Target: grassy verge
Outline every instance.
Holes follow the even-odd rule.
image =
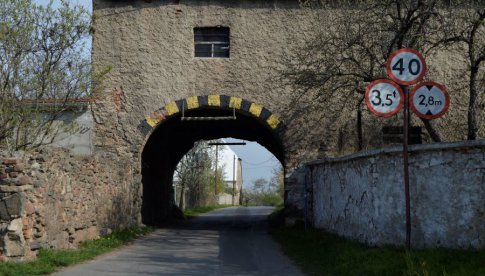
[[[440,248],[436,249],[414,250],[407,252],[402,248],[386,246],[382,247],[369,247],[357,242],[342,238],[337,236],[313,229],[305,231],[303,228],[281,228],[272,230],[272,237],[281,244],[284,252],[291,258],[309,275],[432,275],[485,275],[485,250],[461,250]]]
[[[67,266],[94,258],[96,256],[110,251],[115,248],[125,244],[131,241],[135,238],[148,233],[152,231],[152,229],[147,227],[141,228],[133,228],[120,231],[115,231],[111,234],[95,240],[83,242],[78,250],[61,250],[41,249],[38,257],[35,261],[21,263],[19,262],[0,262],[0,275],[10,276],[11,275],[43,275],[55,272],[58,268]]]
[[[212,211],[217,209],[229,207],[232,207],[232,205],[212,205],[210,206],[199,207],[193,208],[188,208],[184,210],[184,215],[188,218],[192,218],[197,216],[198,215]]]

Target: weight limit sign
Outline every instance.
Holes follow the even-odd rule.
[[[404,104],[404,95],[402,89],[395,83],[389,80],[382,79],[384,80],[377,80],[372,82],[367,86],[365,94],[365,98],[366,104],[371,112],[376,115],[382,117],[390,117],[398,113]]]
[[[411,108],[415,114],[419,117],[426,119],[434,119],[442,116],[448,109],[450,102],[449,95],[445,87],[437,83],[433,82],[425,82],[416,86],[410,93],[411,104]]]
[[[425,61],[423,57],[420,53],[415,50],[407,48],[403,48],[396,51],[391,54],[386,65],[386,69],[389,76],[392,80],[399,84],[404,85],[412,85],[417,83],[422,80],[426,72],[426,65]]]

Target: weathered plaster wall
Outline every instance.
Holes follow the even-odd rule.
[[[412,245],[418,247],[445,246],[443,247],[481,248],[485,247],[485,139],[481,141],[412,146],[409,160],[412,231]],[[311,163],[309,170],[313,191],[314,225],[319,228],[371,244],[392,244],[403,245],[405,240],[405,210],[402,157],[400,147],[390,149],[365,152],[340,158],[323,160]]]
[[[32,258],[40,247],[65,249],[77,247],[80,241],[91,239],[106,234],[112,229],[120,229],[140,223],[141,189],[140,180],[134,178],[137,174],[133,172],[129,165],[130,160],[125,160],[112,153],[101,152],[89,157],[72,156],[69,152],[61,150],[44,151],[33,154],[16,153],[12,155],[0,151],[0,258]]]
[[[291,57],[297,47],[303,45],[313,34],[312,27],[319,17],[330,15],[331,11],[321,14],[299,8],[297,1],[183,1],[177,4],[173,1],[119,1],[94,0],[92,57],[94,65],[101,68],[108,66],[112,69],[105,84],[107,88],[97,95],[98,100],[92,108],[96,125],[95,148],[107,148],[123,156],[129,156],[133,161],[132,166],[139,168],[141,152],[148,138],[142,128],[148,115],[173,101],[190,97],[215,94],[239,97],[262,105],[286,122],[285,114],[292,91],[274,79],[284,60]],[[230,59],[203,59],[194,57],[194,26],[230,26],[231,38]],[[309,135],[304,138],[290,133],[288,137],[279,137],[285,146],[287,172],[290,173],[295,164],[315,158],[319,138]],[[291,198],[293,189],[287,186]]]
[[[96,0],[94,5],[93,61],[97,67],[108,66],[113,67],[106,83],[108,89],[104,93],[106,101],[100,101],[94,107],[95,119],[97,123],[97,146],[125,146],[129,144],[141,150],[146,138],[137,128],[147,115],[173,101],[199,95],[220,94],[240,97],[262,105],[286,122],[285,113],[292,91],[281,85],[275,78],[284,60],[291,58],[298,46],[302,46],[314,33],[312,26],[322,18],[331,14],[331,10],[322,14],[298,8],[298,1],[184,1],[177,5],[172,1],[128,1],[120,2]],[[225,59],[194,58],[194,26],[230,26],[231,38],[230,58]],[[298,151],[299,148],[306,147],[306,143],[285,139],[288,153],[298,162],[307,151]],[[120,100],[118,109],[105,102],[113,99],[110,95],[113,87],[118,87],[116,92]]]
[[[284,145],[285,156],[286,186],[288,202],[294,205],[301,202],[301,183],[296,175],[292,177],[294,170],[305,162],[324,156],[332,156],[357,150],[356,117],[360,94],[341,95],[350,106],[342,109],[342,99],[336,96],[329,100],[332,104],[322,107],[310,96],[306,104],[294,106],[291,101],[299,97],[292,88],[287,86],[280,80],[281,72],[306,43],[325,30],[330,18],[348,11],[339,8],[314,10],[300,8],[296,0],[278,1],[222,0],[200,1],[193,0],[173,1],[166,0],[148,1],[118,1],[94,0],[92,58],[96,68],[112,67],[105,84],[107,88],[97,95],[98,100],[93,107],[96,128],[95,147],[109,149],[133,160],[133,167],[140,167],[140,154],[147,140],[147,132],[142,130],[146,116],[176,100],[211,94],[220,94],[243,98],[262,105],[280,118],[288,128],[280,138]],[[466,135],[466,109],[467,97],[462,95],[464,81],[450,76],[468,65],[462,56],[453,51],[437,53],[427,58],[429,69],[428,78],[450,87],[452,105],[447,115],[432,122],[442,135],[444,141],[462,140]],[[206,59],[194,57],[194,26],[229,26],[231,42],[229,59]],[[391,119],[375,118],[364,106],[363,111],[364,149],[380,147],[384,145],[381,128],[386,125],[402,126],[402,117],[398,115]],[[413,115],[412,124],[422,126],[422,122]],[[426,142],[430,140],[423,127],[423,135]],[[482,138],[485,128],[481,127],[478,135]]]

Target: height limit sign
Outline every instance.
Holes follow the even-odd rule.
[[[421,83],[412,89],[410,93],[410,106],[414,113],[419,117],[426,119],[434,119],[439,117],[443,115],[448,109],[450,101],[448,93],[445,87],[441,85],[434,82],[425,82]]]

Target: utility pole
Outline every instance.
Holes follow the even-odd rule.
[[[218,164],[218,146],[220,145],[216,144],[216,151],[215,168],[214,182],[215,186],[215,194],[217,197],[218,192],[217,183]]]
[[[234,154],[233,159],[233,185],[232,202],[233,207],[235,204],[235,193],[236,177],[236,157]]]
[[[242,159],[240,158],[238,158],[238,164],[240,164],[240,171],[241,181],[241,185],[239,193],[240,193],[239,203],[242,207],[243,204],[243,200],[242,202],[243,196],[243,174],[242,161],[241,163]]]
[[[218,146],[221,145],[246,145],[246,142],[236,142],[224,143],[215,142],[207,144],[211,146],[215,145],[216,147],[216,159],[215,163],[216,163],[214,180],[215,184],[215,194],[217,197],[218,192],[217,185],[217,181],[218,163]]]

